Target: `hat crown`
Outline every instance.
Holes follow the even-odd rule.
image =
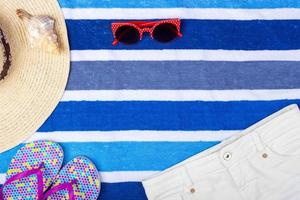
[[[10,46],[4,34],[4,33],[0,27],[0,81],[6,77],[11,64],[11,59]]]

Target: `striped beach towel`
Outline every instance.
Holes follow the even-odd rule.
[[[40,129],[30,140],[47,139],[59,142],[64,149],[66,162],[79,155],[87,156],[92,160],[100,171],[102,182],[100,200],[142,200],[147,199],[140,181],[189,157],[213,146],[278,110],[292,103],[300,104],[300,0],[136,0],[60,0],[68,27],[72,58],[70,78],[63,98],[54,112]],[[157,43],[147,36],[138,44],[130,46],[121,45],[115,46],[110,45],[113,39],[110,27],[112,21],[139,19],[143,20],[173,18],[181,17],[183,37],[167,44]],[[0,155],[0,179],[3,184],[5,173],[12,157],[20,147],[17,147]]]

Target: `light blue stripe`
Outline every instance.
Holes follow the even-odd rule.
[[[59,0],[61,6],[67,8],[175,8],[179,7],[194,8],[252,8],[300,8],[300,0],[151,0],[153,1],[147,0]]]
[[[111,142],[101,143],[91,142],[87,143],[85,142],[79,143],[74,142],[70,143],[60,143],[64,151],[65,163],[77,156],[86,156],[92,160],[100,171],[132,171],[163,170],[195,154],[211,147],[217,144],[217,142]],[[0,173],[5,173],[12,158],[20,147],[16,147],[10,151],[0,154],[1,165],[0,166]]]

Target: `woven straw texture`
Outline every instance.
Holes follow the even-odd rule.
[[[43,123],[55,108],[63,94],[64,89],[66,85],[69,72],[70,59],[66,25],[62,13],[56,0],[0,0],[0,26],[4,33],[10,45],[11,50],[12,64],[10,68],[9,73],[4,80],[0,81],[0,152],[3,152],[17,145],[32,135]],[[34,15],[48,15],[52,17],[56,20],[55,25],[61,45],[61,52],[58,54],[51,54],[37,48],[35,49],[30,48],[27,37],[27,33],[25,25],[16,14],[16,9],[23,9]]]

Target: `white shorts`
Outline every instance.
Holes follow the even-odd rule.
[[[300,113],[297,105],[291,105],[266,118],[238,134],[209,149],[194,156],[183,162],[178,164],[147,180],[142,182],[149,200],[300,200]]]

